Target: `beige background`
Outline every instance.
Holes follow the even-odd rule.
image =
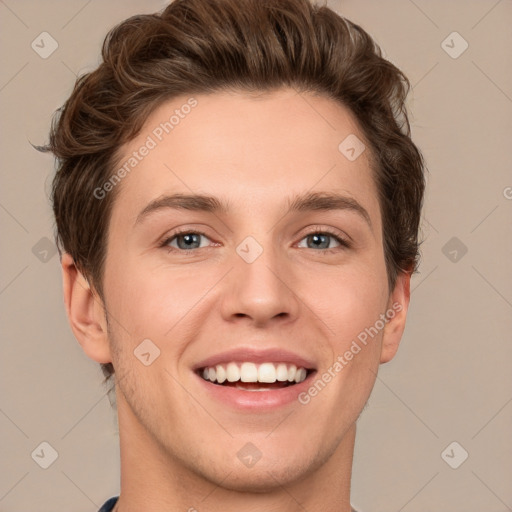
[[[372,396],[359,422],[353,477],[353,505],[363,512],[482,512],[512,511],[512,342],[512,177],[511,166],[512,114],[512,1],[508,0],[386,0],[329,1],[339,13],[360,24],[380,43],[387,57],[405,71],[415,88],[409,102],[413,112],[413,137],[423,151],[430,171],[423,227],[424,244],[421,273],[414,277],[411,309],[400,351],[393,361],[382,367]],[[2,240],[0,287],[2,339],[0,421],[1,439],[0,512],[53,511],[95,512],[107,498],[119,492],[118,440],[115,417],[101,383],[100,368],[84,355],[68,327],[62,302],[59,261],[45,237],[52,239],[53,223],[47,197],[53,173],[52,157],[35,152],[28,143],[45,143],[52,112],[68,97],[77,74],[91,70],[98,62],[100,45],[108,29],[131,14],[161,10],[165,2],[155,0],[71,1],[0,0],[1,48],[0,103],[2,123],[0,217]],[[45,60],[30,47],[33,40],[45,30],[58,42],[58,49]],[[45,440],[59,453],[49,469],[42,469],[30,455]],[[455,30],[470,45],[464,53],[453,59],[441,44]],[[453,440],[459,443],[446,460],[459,463],[464,449],[470,455],[458,469],[452,469],[440,455]],[[446,40],[452,53],[461,50],[463,41],[452,36]]]

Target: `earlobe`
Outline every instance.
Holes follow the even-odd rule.
[[[67,314],[73,333],[87,355],[96,362],[105,363],[111,362],[110,350],[102,301],[97,295],[88,282],[77,268],[70,254],[63,253],[61,260],[64,300]]]
[[[406,320],[410,299],[410,286],[411,272],[401,272],[397,277],[396,283],[388,302],[388,308],[385,315],[389,318],[384,329],[381,351],[380,363],[385,363],[390,361],[395,355],[397,351],[405,328]]]

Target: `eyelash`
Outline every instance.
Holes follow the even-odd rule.
[[[335,239],[341,246],[328,249],[319,250],[311,249],[317,252],[324,254],[331,254],[340,250],[351,248],[351,244],[345,239],[338,234],[328,229],[323,229],[313,228],[313,230],[305,234],[301,239],[301,241],[308,236],[315,234],[327,235]],[[200,231],[190,230],[185,229],[175,232],[170,236],[165,238],[160,245],[161,248],[166,248],[170,252],[177,251],[183,253],[192,253],[200,249],[205,249],[203,248],[199,248],[187,250],[171,247],[168,244],[180,235],[189,234],[199,235],[209,239],[209,237],[204,233]]]

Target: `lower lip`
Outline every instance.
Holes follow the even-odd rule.
[[[294,402],[298,402],[298,395],[306,391],[309,386],[316,371],[312,371],[303,382],[290,386],[262,391],[247,391],[234,387],[223,386],[207,381],[197,374],[196,375],[206,393],[214,399],[222,402],[234,408],[249,410],[256,409],[261,410],[263,409],[268,410],[282,407]]]

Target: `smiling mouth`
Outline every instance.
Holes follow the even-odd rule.
[[[197,374],[206,381],[219,386],[232,387],[246,391],[266,391],[288,387],[295,385],[304,381],[314,370],[282,362],[278,363],[268,362],[257,364],[250,362],[230,362],[226,364],[219,364],[214,366],[201,368],[197,369]]]

